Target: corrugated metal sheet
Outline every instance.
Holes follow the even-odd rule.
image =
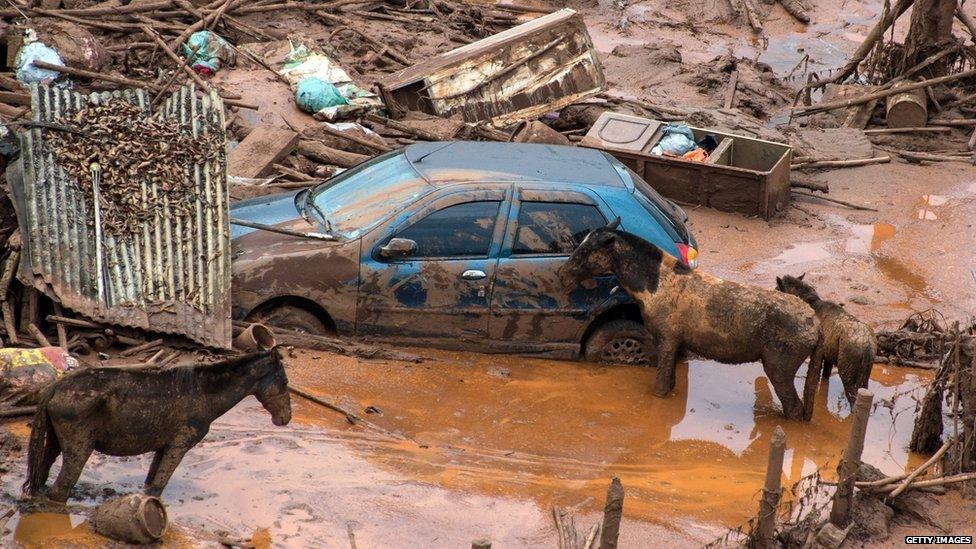
[[[98,239],[88,220],[94,213],[93,204],[83,196],[80,185],[92,185],[92,181],[76,181],[55,163],[54,156],[45,145],[45,129],[35,127],[21,134],[22,154],[16,167],[23,175],[8,174],[18,208],[25,259],[21,264],[20,279],[59,300],[64,306],[99,322],[181,335],[208,346],[230,348],[230,252],[226,152],[224,146],[215,161],[185,166],[200,196],[189,215],[178,215],[165,204],[141,223],[141,234],[123,240],[108,236]],[[183,87],[166,100],[155,116],[176,120],[183,131],[195,137],[216,132],[225,140],[223,104],[215,94],[197,97],[193,87]],[[128,90],[82,95],[64,89],[32,86],[33,119],[38,122],[65,123],[67,117],[85,104],[121,99],[149,111],[149,98],[144,90]],[[154,182],[147,179],[141,182],[143,201],[159,192]]]

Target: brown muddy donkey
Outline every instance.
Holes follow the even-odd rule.
[[[803,281],[804,274],[798,277],[788,276],[776,277],[776,284],[779,291],[794,295],[802,299],[814,310],[820,321],[823,333],[822,372],[824,378],[829,378],[833,366],[837,367],[848,401],[853,405],[859,388],[867,388],[874,361],[876,350],[876,340],[872,331],[868,326],[846,311],[838,304],[821,299],[811,285]],[[822,366],[811,364],[811,368],[819,371]]]
[[[619,218],[607,226],[591,232],[562,267],[560,273],[561,282],[569,287],[598,275],[613,273],[622,287],[639,306],[645,327],[658,343],[658,368],[654,394],[662,398],[673,390],[675,383],[675,363],[680,352],[687,350],[704,358],[732,364],[761,361],[787,418],[810,420],[819,372],[808,371],[802,403],[793,384],[795,375],[806,358],[812,357],[812,363],[817,363],[821,333],[819,321],[808,305],[794,296],[770,290],[723,280],[690,269],[664,253],[656,246],[636,236],[617,230]]]
[[[47,495],[51,500],[65,502],[93,451],[114,456],[132,456],[155,451],[145,483],[145,493],[158,497],[186,453],[206,436],[212,422],[249,395],[254,395],[271,414],[274,425],[284,426],[292,419],[287,377],[277,350],[267,352],[244,355],[213,364],[191,365],[162,370],[137,370],[114,368],[98,368],[82,370],[67,375],[42,391],[33,422],[28,451],[28,470],[24,490],[30,497],[41,494],[52,466],[59,454],[64,458],[57,479]]]

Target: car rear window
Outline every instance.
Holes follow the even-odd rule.
[[[313,190],[312,200],[332,226],[333,231],[351,238],[361,235],[398,209],[400,205],[411,202],[433,189],[414,169],[401,151],[396,151],[378,157],[346,171]]]
[[[518,226],[512,251],[512,255],[539,254],[571,254],[587,235],[592,230],[606,225],[607,221],[594,205],[571,203],[521,202],[518,220]]]

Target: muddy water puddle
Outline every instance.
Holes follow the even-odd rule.
[[[664,524],[681,518],[733,527],[747,519],[755,505],[772,430],[779,424],[787,430],[789,451],[784,473],[787,484],[821,467],[829,478],[847,438],[848,408],[835,375],[827,391],[822,390],[812,424],[785,421],[759,364],[732,366],[697,360],[680,367],[676,393],[666,400],[650,396],[654,370],[634,367],[601,367],[574,363],[436,352],[439,362],[416,365],[388,364],[361,365],[343,357],[319,362],[304,354],[290,375],[294,382],[322,395],[348,395],[345,404],[361,411],[370,406],[383,412],[366,416],[375,423],[418,442],[385,447],[387,452],[364,451],[365,458],[379,467],[405,477],[460,492],[532,501],[544,511],[554,504],[594,511],[600,507],[609,477],[620,476],[627,489],[626,515],[633,520]],[[889,473],[902,472],[910,458],[905,449],[911,428],[911,398],[903,394],[895,399],[895,410],[909,409],[894,416],[883,406],[874,413],[864,458]],[[917,372],[878,366],[870,387],[881,400],[912,391],[925,381]],[[296,420],[330,429],[336,424],[330,419],[323,424],[319,408],[305,403],[296,407]],[[361,443],[350,439],[350,445],[363,450]]]
[[[609,478],[619,475],[627,489],[622,544],[709,542],[726,527],[743,523],[755,509],[772,429],[782,424],[789,439],[783,482],[790,483],[820,467],[830,478],[848,433],[847,407],[835,377],[819,399],[812,424],[785,421],[759,365],[727,366],[699,360],[679,367],[677,390],[666,400],[650,396],[654,370],[424,350],[433,359],[422,363],[370,362],[316,352],[300,352],[287,362],[292,383],[340,404],[381,428],[373,429],[350,425],[343,417],[293,396],[294,420],[287,428],[276,428],[257,402],[249,398],[214,424],[208,437],[187,455],[163,495],[176,531],[167,535],[169,546],[216,542],[218,532],[275,546],[348,546],[348,530],[352,530],[360,547],[399,546],[458,547],[485,535],[502,547],[550,545],[553,539],[550,505],[574,507],[587,524],[600,509]],[[13,532],[2,541],[40,547],[61,539],[68,545],[99,545],[77,513],[117,492],[139,491],[150,457],[110,458],[95,454],[84,471],[69,514],[34,514],[7,525]],[[926,381],[918,371],[876,366],[871,386],[880,400],[896,397],[893,410],[881,405],[872,416],[864,458],[889,473],[901,472],[913,458],[904,451],[911,428],[911,392]],[[8,498],[18,494],[24,465],[19,461],[2,482]]]

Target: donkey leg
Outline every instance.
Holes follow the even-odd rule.
[[[85,465],[93,450],[89,445],[82,447],[62,447],[62,466],[56,480],[48,494],[49,499],[59,502],[64,502],[67,500],[71,490],[76,484]]]
[[[784,415],[789,419],[802,419],[804,408],[794,385],[794,376],[802,359],[794,360],[790,357],[771,356],[767,355],[763,357],[762,363],[766,374],[770,381],[782,407]]]
[[[145,494],[159,498],[175,470],[187,452],[194,444],[171,444],[156,453],[149,474],[146,479]]]
[[[675,371],[678,346],[678,341],[671,337],[662,337],[659,341],[657,371],[654,393],[655,397],[664,398],[674,389],[676,378]]]

